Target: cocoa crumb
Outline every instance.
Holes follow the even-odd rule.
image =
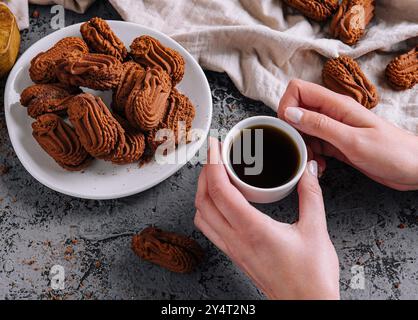
[[[33,18],[38,19],[40,16],[40,12],[38,10],[34,10],[32,14],[32,16]]]
[[[7,174],[10,170],[10,167],[9,167],[5,165],[0,165],[0,176]]]
[[[398,228],[401,229],[405,229],[407,226],[403,223],[402,223],[398,225]]]
[[[74,248],[73,250],[72,246],[67,246],[64,253],[66,255],[72,255],[74,252]]]
[[[86,299],[91,299],[93,294],[92,292],[86,292],[84,296],[85,296]]]
[[[23,262],[24,264],[29,265],[29,266],[34,264],[36,262],[35,259],[31,258],[33,259],[25,260]]]
[[[95,263],[95,266],[98,270],[101,266],[101,263],[98,259]]]
[[[397,289],[400,287],[400,283],[394,283],[394,288]]]

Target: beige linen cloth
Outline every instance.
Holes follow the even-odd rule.
[[[54,4],[63,5],[67,9],[80,13],[84,13],[88,8],[95,0],[0,0],[0,2],[3,2],[7,4],[11,10],[16,16],[19,27],[21,30],[29,27],[29,21],[28,2],[30,3],[44,5],[50,5]]]
[[[404,128],[418,134],[418,88],[399,92],[392,90],[387,84],[384,77],[384,70],[388,62],[397,55],[411,48],[418,43],[418,0],[377,0],[376,17],[369,26],[364,37],[357,45],[351,47],[329,37],[327,24],[321,25],[310,21],[284,5],[281,0],[109,0],[124,19],[133,22],[162,31],[172,37],[184,46],[204,68],[227,73],[240,91],[246,96],[262,101],[276,111],[280,99],[289,81],[295,77],[321,84],[321,69],[326,58],[346,54],[357,59],[366,75],[378,88],[380,96],[380,104],[372,110],[379,115]],[[78,10],[85,9],[93,1],[87,0],[57,1],[31,0],[31,2],[49,2],[62,3]]]

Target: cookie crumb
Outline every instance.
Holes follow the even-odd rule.
[[[32,16],[33,18],[38,19],[40,16],[40,12],[38,10],[34,10],[32,14]]]
[[[9,167],[5,165],[0,165],[0,176],[7,174],[10,170],[10,167]]]

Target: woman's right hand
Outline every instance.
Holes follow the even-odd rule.
[[[387,122],[365,108],[350,97],[338,94],[318,85],[300,80],[292,80],[289,85],[279,105],[278,116],[286,121],[307,136],[307,143],[315,154],[334,157],[351,165],[372,179],[389,187],[399,190],[418,190],[418,137]]]

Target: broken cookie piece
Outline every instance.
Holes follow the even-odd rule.
[[[91,157],[81,144],[79,139],[72,127],[68,125],[65,121],[55,114],[45,114],[38,117],[36,121],[32,124],[33,132],[33,136],[42,148],[63,168],[70,171],[78,171],[87,167],[93,159]]]
[[[67,106],[68,101],[77,94],[81,93],[80,89],[76,87],[68,87],[58,83],[54,84],[36,84],[27,88],[22,92],[20,101],[23,106],[27,107],[27,112],[30,117],[34,118],[47,113],[66,114]]]
[[[107,22],[100,18],[96,17],[91,19],[87,22],[81,25],[80,31],[85,41],[89,47],[92,52],[110,55],[113,56],[119,60],[122,61],[127,57],[128,53],[126,48],[122,41],[119,39],[111,29]]]
[[[394,89],[399,90],[404,90],[413,88],[418,81],[418,46],[410,51],[397,57],[389,63],[386,69],[385,74],[387,79],[389,83]]]
[[[67,37],[58,42],[50,49],[48,51],[39,53],[36,57],[32,59],[29,71],[30,77],[34,83],[49,83],[57,81],[55,70],[57,61],[58,61],[70,55],[75,56],[79,56],[88,53],[89,50],[86,44],[82,39],[75,37]]]
[[[100,54],[86,54],[81,56],[69,56],[57,62],[56,73],[59,82],[69,86],[80,86],[103,91],[115,88],[118,86],[122,72],[122,64],[119,60],[112,56]]]
[[[337,12],[334,16],[330,25],[330,31],[333,37],[337,38],[349,45],[355,45],[363,35],[367,26],[374,17],[375,4],[375,0],[343,0]]]
[[[124,130],[109,111],[107,107],[100,98],[88,93],[83,93],[71,99],[67,110],[69,117],[82,144],[89,154],[100,159],[107,159],[117,147],[120,144],[125,144],[125,139]]]
[[[337,9],[339,4],[339,0],[284,0],[287,4],[300,12],[307,17],[319,22],[324,21],[330,17]]]
[[[148,36],[142,36],[135,39],[130,46],[131,50],[131,54],[134,60],[143,66],[152,68],[159,66],[171,76],[174,87],[176,85],[183,79],[185,68],[185,62],[183,57],[176,51],[163,45],[155,38]]]
[[[132,239],[132,248],[136,255],[143,259],[158,265],[173,272],[180,273],[191,273],[202,260],[203,260],[204,254],[203,250],[196,241],[186,236],[166,231],[153,227],[148,227],[139,234],[134,236]]]
[[[167,107],[167,100],[171,91],[171,81],[169,75],[159,67],[147,69],[142,82],[140,81],[136,82],[127,100],[125,107],[125,114],[126,118],[132,126],[143,131],[148,131],[156,128],[164,117]]]
[[[360,68],[356,61],[347,56],[340,56],[339,58],[329,59],[324,66],[322,73],[323,82],[326,87],[331,90],[338,93],[350,96],[369,110],[376,106],[379,100],[376,87],[369,81]]]

